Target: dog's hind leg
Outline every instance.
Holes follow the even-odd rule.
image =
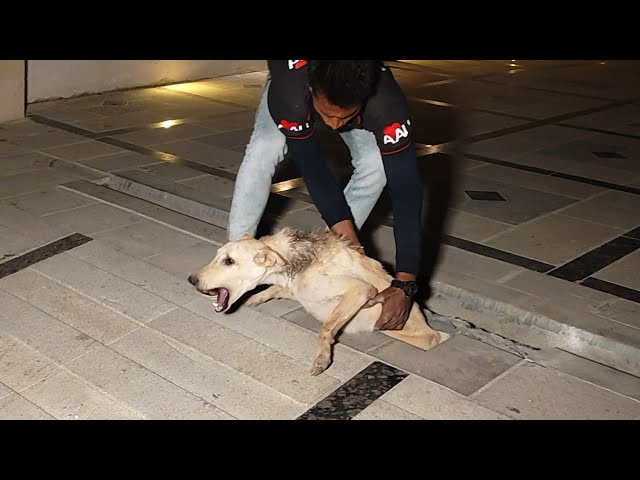
[[[324,371],[329,365],[331,358],[331,346],[334,342],[334,337],[346,323],[348,323],[367,301],[373,298],[378,292],[376,288],[369,284],[353,277],[332,277],[332,289],[338,288],[342,296],[338,304],[327,319],[322,325],[319,331],[319,349],[311,371],[312,376],[317,375]]]
[[[245,302],[245,306],[256,306],[266,302],[273,299],[287,299],[296,300],[292,293],[286,288],[278,285],[273,285],[263,291],[253,295]]]

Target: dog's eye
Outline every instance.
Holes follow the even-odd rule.
[[[226,259],[225,257],[224,264],[227,266],[233,265],[235,262],[232,258],[228,257]]]

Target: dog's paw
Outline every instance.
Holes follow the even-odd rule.
[[[319,355],[315,360],[312,368],[310,372],[312,376],[316,376],[326,370],[329,365],[330,361],[329,355]]]
[[[244,304],[246,306],[257,306],[262,304],[266,302],[272,298],[270,297],[266,297],[260,294],[256,294],[248,298]]]
[[[451,336],[450,334],[442,331],[439,332],[439,344],[442,343],[450,338]]]

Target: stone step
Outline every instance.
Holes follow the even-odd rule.
[[[227,226],[230,202],[213,195],[205,193],[178,183],[162,179],[138,169],[133,169],[112,174],[106,186],[111,189],[154,203],[168,209],[217,226],[223,228]]]
[[[447,319],[450,325],[473,330],[475,336],[504,349],[505,342],[525,345],[534,349],[520,349],[520,353],[525,357],[536,349],[558,348],[640,377],[640,331],[603,317],[572,312],[559,302],[548,302],[540,309],[540,303],[544,298],[520,293],[501,284],[465,274],[456,266],[441,262],[438,273],[432,282],[433,295],[428,304],[428,308],[438,313],[438,319]],[[111,200],[116,204],[124,199],[134,198],[145,203],[147,212],[151,203],[163,209],[159,211],[168,224],[185,216],[193,222],[191,228],[213,236],[217,242],[224,243],[231,198],[222,198],[213,191],[195,188],[155,176],[139,168],[110,174],[98,198],[106,196],[105,190],[127,195],[123,198]],[[306,230],[325,227],[321,217],[304,192],[290,191],[272,194],[264,216],[272,222],[271,228],[287,225]],[[395,260],[395,246],[392,227],[378,222],[371,236],[370,251],[386,265],[393,265]],[[452,247],[446,246],[453,257],[472,256],[474,262],[486,263],[487,268],[511,269],[515,272],[519,267]],[[527,296],[530,304],[514,300],[513,294]],[[566,288],[587,288],[567,282]],[[68,183],[66,187],[74,191],[79,183],[75,181],[76,187]],[[167,211],[179,214],[170,220]],[[216,232],[206,232],[207,225]],[[85,194],[92,195],[83,184]],[[128,207],[135,211],[139,206]],[[620,299],[612,296],[611,301]]]

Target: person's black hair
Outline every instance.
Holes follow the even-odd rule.
[[[309,82],[314,92],[321,92],[331,104],[344,108],[348,108],[360,105],[370,96],[374,93],[382,70],[383,63],[379,60],[309,60]]]

